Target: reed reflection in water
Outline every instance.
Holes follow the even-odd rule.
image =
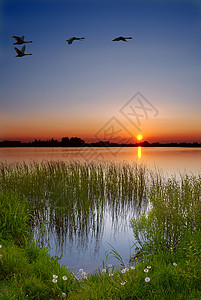
[[[33,213],[34,218],[32,224],[34,231],[35,238],[39,240],[41,246],[46,245],[53,247],[59,248],[60,252],[65,251],[66,244],[72,245],[72,253],[74,245],[83,251],[88,247],[89,243],[95,243],[95,249],[98,251],[103,235],[106,223],[106,219],[109,219],[110,223],[114,230],[118,231],[125,222],[128,222],[131,217],[140,215],[141,211],[146,209],[147,199],[146,200],[147,177],[147,173],[143,165],[123,163],[106,162],[102,163],[82,163],[58,161],[46,161],[39,163],[35,162],[29,163],[1,163],[0,168],[0,190],[6,190],[11,189],[26,196],[30,201],[30,208]]]

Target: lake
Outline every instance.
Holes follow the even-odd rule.
[[[7,162],[20,161],[27,161],[58,160],[68,160],[91,161],[111,160],[116,161],[140,162],[152,168],[155,166],[162,169],[165,172],[176,172],[180,171],[195,172],[201,171],[201,148],[194,148],[152,147],[134,147],[130,148],[126,147],[122,148],[54,148],[37,148],[32,147],[28,148],[0,148],[0,161],[6,160]]]
[[[54,223],[54,226],[49,226],[50,230],[41,235],[41,229],[35,226],[35,238],[40,240],[41,245],[47,246],[51,255],[63,256],[59,262],[65,265],[77,272],[81,268],[88,272],[92,272],[101,266],[102,262],[105,258],[105,252],[111,250],[109,243],[114,247],[128,264],[129,258],[135,253],[134,248],[131,248],[134,242],[133,233],[128,223],[132,217],[139,215],[139,207],[127,203],[118,210],[115,216],[112,206],[105,202],[105,206],[102,212],[101,218],[97,222],[96,215],[96,209],[94,209],[94,219],[90,219],[86,222],[87,230],[78,230],[82,224],[76,224],[77,228],[71,228],[69,224],[62,224]],[[174,174],[178,176],[181,173],[192,173],[196,175],[201,173],[201,148],[149,148],[135,147],[133,148],[37,148],[0,148],[0,161],[9,163],[18,162],[23,162],[30,163],[34,161],[41,163],[44,161],[78,161],[82,163],[94,162],[98,164],[109,161],[116,162],[126,162],[131,165],[135,163],[146,165],[150,170],[160,170],[167,176]],[[50,223],[52,216],[47,207],[43,217],[39,214],[35,216],[37,225],[41,218]],[[146,212],[147,206],[146,202],[142,202],[140,208]],[[108,263],[116,264],[115,260],[112,258]]]

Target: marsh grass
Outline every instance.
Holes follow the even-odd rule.
[[[148,195],[150,200],[150,210],[141,216],[132,220],[131,223],[138,246],[140,245],[141,259],[136,259],[132,268],[127,267],[118,251],[111,246],[111,252],[106,256],[107,260],[111,254],[119,262],[116,271],[113,267],[113,275],[110,276],[110,268],[105,265],[103,270],[91,275],[88,281],[77,293],[70,293],[70,299],[159,299],[157,300],[166,299],[201,299],[201,233],[201,176],[183,175],[179,179],[173,176],[169,178],[165,178],[158,175],[150,174],[150,182]]]
[[[182,175],[179,181],[175,177],[167,178],[161,178],[160,181],[156,178],[152,177],[152,183],[150,189],[149,196],[152,207],[148,214],[144,214],[139,218],[134,218],[131,222],[135,237],[140,247],[150,253],[150,251],[156,253],[171,254],[179,249],[181,250],[183,246],[183,242],[194,234],[201,233],[201,176],[195,177],[196,176]]]
[[[103,216],[106,210],[110,210],[113,221],[125,217],[131,208],[138,207],[138,213],[146,201],[146,176],[144,168],[135,164],[134,166],[107,163],[103,164],[88,164],[57,162],[47,162],[38,163],[34,162],[29,164],[23,163],[6,164],[8,163],[0,163],[0,198],[1,218],[0,222],[2,246],[0,255],[0,296],[6,299],[25,299],[27,294],[29,298],[42,299],[61,298],[63,294],[67,295],[81,287],[75,275],[69,270],[59,265],[57,257],[49,257],[47,248],[41,248],[31,239],[31,235],[35,232],[41,233],[40,240],[44,241],[44,235],[55,230],[58,236],[58,241],[64,242],[66,235],[72,240],[78,236],[82,241],[91,231],[98,240],[103,227]],[[52,274],[56,274],[58,278],[52,281]],[[66,281],[62,280],[63,275],[67,277]]]
[[[16,192],[12,191],[8,191],[4,192],[0,192],[0,239],[4,239],[4,238],[12,240],[14,239],[17,244],[24,244],[28,236],[30,217],[31,217],[27,199],[24,195],[20,195]]]
[[[51,257],[47,254],[48,250],[44,248],[41,249],[35,242],[31,236],[32,230],[30,223],[32,220],[29,209],[29,203],[24,196],[20,195],[17,192],[0,192],[1,219],[0,217],[1,234],[0,257],[0,299],[27,299],[28,294],[30,298],[37,299],[49,299],[54,296],[58,298],[64,291],[67,296],[72,287],[76,285],[72,272],[64,267],[59,265],[57,257]],[[51,281],[51,276],[55,273],[59,275],[60,279],[56,288]],[[62,276],[68,276],[68,281],[65,285],[61,279]]]
[[[201,274],[200,270],[201,254],[201,176],[185,175],[178,180],[174,177],[164,178],[160,175],[149,173],[143,166],[124,164],[107,163],[103,164],[87,164],[56,162],[44,162],[40,164],[34,162],[30,164],[0,164],[0,227],[1,231],[0,264],[0,299],[25,299],[29,298],[34,299],[61,299],[65,297],[69,299],[201,299]],[[50,257],[46,248],[41,248],[31,237],[36,227],[43,232],[45,227],[48,232],[56,230],[59,240],[68,236],[73,240],[77,235],[82,240],[91,230],[95,237],[99,238],[103,225],[102,221],[105,211],[110,209],[113,222],[125,217],[131,211],[137,213],[130,223],[143,259],[136,259],[132,266],[126,266],[118,250],[112,247],[110,253],[106,253],[106,261],[103,265],[105,271],[99,270],[93,274],[87,274],[82,270],[80,280],[71,270],[59,265],[59,257]],[[110,256],[116,257],[118,262],[116,267],[107,264]],[[149,200],[150,211],[145,210]],[[140,214],[144,208],[144,214]]]
[[[104,226],[103,221],[103,217],[106,211],[109,212],[113,223],[121,218],[126,218],[131,211],[140,214],[142,206],[146,204],[147,174],[145,168],[136,164],[131,165],[127,164],[107,163],[97,164],[93,163],[83,164],[74,162],[50,161],[39,163],[33,162],[29,164],[23,163],[6,164],[1,162],[0,167],[0,191],[13,190],[15,193],[23,195],[29,202],[29,208],[33,213],[33,227],[38,235],[42,230],[45,237],[44,230],[45,227],[48,236],[51,232],[55,232],[61,247],[64,243],[67,236],[71,241],[77,238],[83,246],[89,233],[99,239]]]

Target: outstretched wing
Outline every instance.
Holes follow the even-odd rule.
[[[23,43],[24,39],[24,35],[20,36],[20,38]]]
[[[16,47],[14,47],[15,50],[18,55],[21,55],[23,53]]]
[[[120,36],[112,40],[114,41],[118,41],[122,40],[122,38],[124,37]]]
[[[16,42],[21,42],[21,37],[15,36],[10,36],[16,40]]]
[[[25,49],[25,45],[23,45],[21,49],[21,51],[24,55]]]

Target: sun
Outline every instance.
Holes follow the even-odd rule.
[[[142,135],[140,134],[137,135],[137,140],[140,141],[142,140]]]

